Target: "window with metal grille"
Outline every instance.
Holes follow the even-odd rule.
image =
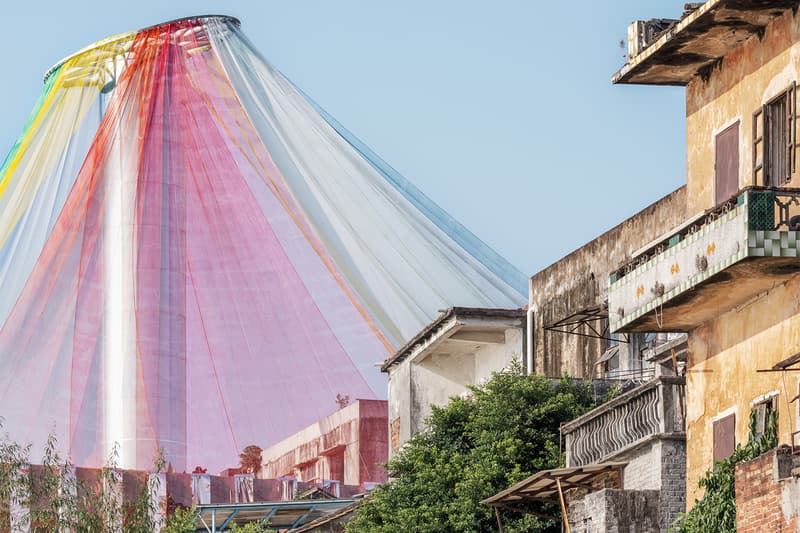
[[[792,82],[788,89],[767,102],[753,114],[753,182],[760,185],[779,187],[786,184],[790,181],[795,170],[796,136],[796,83]]]

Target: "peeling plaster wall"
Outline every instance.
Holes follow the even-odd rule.
[[[779,443],[791,443],[791,433],[797,429],[797,403],[788,403],[798,392],[798,377],[796,372],[780,373],[757,373],[757,369],[766,369],[800,351],[800,278],[794,277],[789,282],[778,286],[746,305],[723,314],[695,330],[689,337],[689,353],[687,381],[687,501],[690,506],[701,493],[697,486],[699,478],[713,465],[713,421],[731,412],[736,414],[736,443],[747,443],[749,416],[752,401],[768,393],[777,392]]]
[[[530,295],[529,308],[534,310],[533,339],[534,361],[532,372],[559,378],[564,372],[574,377],[594,377],[594,363],[606,348],[606,343],[598,339],[544,330],[544,325],[551,324],[579,310],[602,304],[606,299],[610,273],[616,270],[638,250],[686,220],[686,187],[681,187],[533,276],[530,281]]]
[[[777,392],[779,436],[780,443],[791,443],[791,432],[797,430],[797,404],[787,404],[798,392],[797,373],[756,373],[800,351],[800,279],[793,277],[789,282],[775,287],[736,309],[722,314],[693,331],[689,337],[689,369],[687,377],[687,507],[703,494],[697,487],[698,480],[712,465],[714,420],[732,412],[736,414],[736,443],[746,443],[751,400],[768,393]],[[689,213],[702,211],[714,206],[715,135],[736,121],[740,121],[739,157],[740,161],[740,188],[753,184],[753,113],[769,100],[786,89],[792,81],[800,81],[800,18],[790,10],[768,24],[762,39],[755,36],[728,54],[706,79],[695,77],[687,87],[687,188]],[[789,186],[796,186],[799,178],[795,175]]]
[[[798,67],[800,63],[800,20],[789,10],[768,25],[763,38],[753,37],[727,55],[720,66],[713,70],[707,81],[698,76],[688,84],[686,93],[687,173],[688,209],[689,213],[699,213],[714,206],[715,135],[739,119],[739,140],[740,188],[754,184],[752,171],[753,163],[753,113],[769,100],[784,91],[792,81],[798,81]]]

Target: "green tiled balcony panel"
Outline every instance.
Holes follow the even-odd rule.
[[[663,240],[671,245],[624,275],[617,274],[610,279],[608,298],[610,327],[612,331],[686,331],[724,310],[746,300],[757,290],[764,290],[797,272],[799,267],[800,231],[775,230],[775,195],[770,191],[745,191],[730,210],[691,233],[680,236],[665,235]],[[715,283],[726,284],[724,291],[719,287],[712,287]]]

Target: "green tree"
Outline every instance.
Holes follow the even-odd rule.
[[[186,533],[195,531],[196,527],[196,519],[197,513],[195,509],[190,509],[182,507],[178,507],[167,519],[165,524],[160,533]]]
[[[256,445],[247,445],[239,456],[240,460],[240,466],[243,473],[252,474],[258,474],[262,467],[262,448]]]
[[[588,383],[563,379],[558,383],[540,376],[524,376],[518,363],[509,370],[494,374],[484,386],[472,387],[469,398],[452,398],[446,406],[434,409],[428,423],[428,431],[415,435],[386,466],[393,481],[377,488],[359,508],[347,526],[348,533],[386,533],[399,531],[454,532],[497,531],[494,511],[479,502],[540,470],[560,467],[559,428],[561,423],[574,419],[595,406]],[[561,530],[558,522],[512,512],[501,512],[507,532],[545,532]],[[537,503],[528,510],[559,517],[558,507]]]

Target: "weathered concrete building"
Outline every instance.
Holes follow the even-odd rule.
[[[635,377],[648,365],[643,365],[642,350],[656,341],[652,335],[634,335],[627,337],[612,336],[608,329],[607,291],[609,275],[624,262],[635,256],[660,236],[664,229],[677,226],[685,219],[687,212],[687,188],[682,187],[662,198],[608,231],[531,277],[528,311],[529,334],[527,365],[531,372],[557,378],[565,373],[574,377]],[[621,343],[619,352],[601,367],[597,360],[620,340],[628,342]]]
[[[529,311],[518,309],[478,309],[454,307],[445,311],[384,363],[382,370],[389,374],[389,402],[390,446],[393,452],[413,434],[422,430],[433,405],[444,405],[450,397],[465,393],[470,385],[477,384],[489,378],[492,372],[506,368],[513,359],[520,359],[526,371],[558,379],[565,374],[578,378],[644,382],[653,377],[655,366],[644,358],[644,351],[668,340],[666,332],[620,336],[611,334],[608,328],[607,279],[613,270],[645,248],[667,227],[678,225],[686,216],[686,190],[683,186],[530,278]]]
[[[488,379],[492,373],[504,369],[515,359],[520,360],[525,352],[525,311],[521,309],[492,309],[453,307],[446,310],[383,364],[382,371],[388,373],[389,433],[390,454],[394,452],[414,434],[422,430],[433,406],[442,406],[452,397],[466,393],[470,385],[478,384]]]
[[[798,426],[798,373],[800,345],[800,231],[800,192],[797,188],[797,82],[800,77],[800,24],[797,1],[743,2],[732,0],[710,0],[649,40],[641,31],[647,23],[632,26],[629,62],[613,77],[616,83],[686,86],[687,178],[687,216],[680,226],[660,234],[653,246],[631,258],[610,275],[609,314],[612,330],[624,333],[659,330],[688,332],[687,417],[687,502],[690,507],[699,495],[698,480],[718,460],[729,456],[737,444],[747,443],[752,412],[757,430],[762,432],[771,412],[777,413],[778,442],[792,445]],[[796,497],[780,508],[788,524],[800,505]]]
[[[338,496],[341,492],[342,487],[359,487],[362,491],[369,488],[374,484],[386,482],[387,477],[383,466],[387,460],[387,401],[359,399],[286,439],[262,451],[263,467],[259,477],[266,479],[288,479],[299,482],[313,483],[323,487]]]

